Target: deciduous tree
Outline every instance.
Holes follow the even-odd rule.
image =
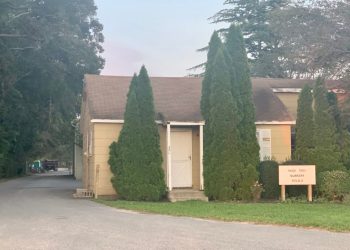
[[[0,149],[7,168],[13,169],[9,172],[16,172],[16,167],[23,167],[26,161],[37,158],[57,158],[64,161],[72,161],[72,147],[74,140],[74,130],[71,124],[72,120],[76,119],[79,112],[79,101],[83,84],[82,80],[85,73],[98,73],[104,62],[100,55],[102,51],[101,43],[103,42],[102,27],[96,17],[96,7],[93,0],[64,0],[60,1],[48,0],[43,1],[35,0],[31,1],[23,0],[0,0],[0,80],[1,84],[0,95],[0,125],[6,136],[1,138],[7,146]],[[15,113],[16,119],[12,118]]]

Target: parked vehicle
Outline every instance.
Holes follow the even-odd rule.
[[[31,172],[34,173],[39,173],[43,172],[42,162],[40,160],[36,160],[36,162],[35,160],[31,166]]]
[[[45,160],[42,162],[43,168],[43,169],[47,171],[54,170],[52,171],[57,171],[58,167],[58,160]]]

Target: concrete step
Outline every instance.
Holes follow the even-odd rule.
[[[93,193],[92,191],[87,189],[77,188],[76,191],[77,192],[73,194],[73,197],[76,198],[91,198],[93,197]]]
[[[168,193],[168,197],[169,201],[173,202],[180,201],[195,200],[208,201],[208,198],[205,196],[203,191],[201,191],[190,189],[174,189]]]

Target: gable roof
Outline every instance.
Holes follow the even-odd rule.
[[[200,110],[200,103],[202,78],[182,77],[150,77],[153,91],[156,113],[166,121],[193,122],[203,121]],[[85,85],[84,94],[88,104],[91,119],[102,119],[123,120],[126,102],[130,82],[132,77],[126,76],[85,75]],[[253,98],[256,109],[256,121],[261,122],[289,122],[294,120],[278,97],[273,92],[269,84],[270,82],[263,78],[252,78],[253,92]]]

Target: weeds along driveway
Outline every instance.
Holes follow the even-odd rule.
[[[79,184],[70,177],[64,176],[34,176],[8,181],[0,184],[0,249],[158,249],[349,249],[350,243],[350,234],[276,226],[257,225],[200,220],[191,218],[166,216],[150,214],[143,214],[115,209],[86,200],[79,200],[73,199],[71,194]]]

